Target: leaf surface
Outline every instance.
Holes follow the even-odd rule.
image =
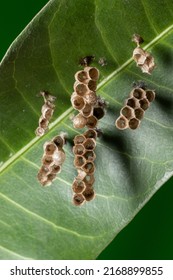
[[[173,103],[172,91],[173,33],[172,17],[173,5],[172,1],[127,0],[107,1],[96,0],[66,1],[53,0],[39,13],[14,42],[8,51],[1,64],[0,71],[0,93],[1,97],[0,114],[1,143],[0,148],[0,198],[1,202],[0,221],[0,259],[94,259],[109,243],[133,218],[136,214],[173,173],[173,119],[172,115]],[[99,68],[101,75],[97,92],[109,102],[106,116],[100,122],[100,127],[103,131],[103,136],[97,141],[96,156],[95,188],[97,196],[95,200],[80,207],[75,207],[72,203],[72,194],[71,185],[76,173],[73,163],[72,144],[73,137],[82,131],[76,131],[72,126],[70,115],[73,111],[70,102],[70,96],[73,90],[74,78],[74,73],[80,69],[78,62],[79,58],[91,54],[95,56],[95,65]],[[150,88],[156,90],[156,99],[146,112],[139,129],[132,131],[119,131],[114,127],[115,120],[119,115],[120,110],[132,87],[132,82],[139,80],[144,80]],[[61,173],[49,188],[41,188],[36,178],[40,165],[44,142],[62,131],[67,131],[70,140],[65,147],[67,158]],[[35,137],[34,132],[37,126],[43,100],[36,96],[39,91],[45,89],[57,96],[57,104],[55,114],[48,133],[43,137],[39,138]],[[145,38],[144,48],[150,51],[155,58],[157,66],[150,77],[140,72],[131,58],[134,45],[131,41],[131,37],[135,33],[141,34]],[[102,67],[96,63],[103,56],[108,64]]]

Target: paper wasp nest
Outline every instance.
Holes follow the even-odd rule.
[[[116,120],[115,124],[117,128],[123,130],[127,128],[133,129],[133,130],[139,127],[141,120],[143,117],[145,112],[148,108],[149,107],[151,102],[155,99],[155,92],[151,90],[144,90],[143,88],[137,87],[131,91],[129,98],[125,101],[125,106],[121,109],[120,113],[120,117]]]
[[[55,107],[54,102],[56,99],[57,98],[51,95],[47,92],[44,91],[39,93],[41,94],[39,95],[43,96],[45,104],[42,106],[41,113],[41,117],[39,119],[39,125],[35,132],[37,136],[41,136],[45,134],[48,129],[48,125],[51,118],[53,114],[54,110]]]
[[[94,150],[96,146],[96,145],[97,132],[91,128],[84,133],[80,135],[75,136],[74,141],[73,154],[74,152],[74,164],[77,169],[78,173],[77,177],[74,180],[72,185],[72,189],[74,193],[73,199],[73,203],[77,206],[81,206],[84,202],[92,200],[95,196],[95,192],[93,186],[95,180],[94,177],[95,168],[94,161],[96,157]]]
[[[141,42],[142,44],[144,40],[139,35],[135,34],[134,34],[132,39],[137,45],[133,52],[133,58],[138,66],[140,67],[143,73],[151,74],[151,73],[155,67],[155,64],[153,56],[148,52],[143,50],[140,46]]]
[[[51,184],[54,179],[56,178],[56,174],[60,173],[61,171],[61,167],[65,160],[65,153],[63,149],[63,145],[65,144],[65,139],[63,135],[59,135],[55,137],[50,141],[45,143],[43,147],[44,151],[44,153],[42,159],[42,165],[39,171],[37,176],[38,180],[43,186],[47,186]]]
[[[99,71],[98,69],[94,67],[87,66],[83,68],[85,69],[84,70],[78,71],[75,75],[74,91],[71,97],[71,102],[74,109],[79,111],[79,114],[76,115],[73,120],[73,126],[78,129],[83,128],[86,126],[89,128],[95,128],[97,125],[99,119],[103,117],[105,113],[104,108],[104,103],[102,99],[96,95],[97,83],[97,81],[99,77]]]

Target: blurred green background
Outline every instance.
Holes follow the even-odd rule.
[[[173,177],[159,190],[142,210],[137,215],[129,225],[124,229],[121,232],[97,258],[103,260],[126,259],[173,259],[173,181]],[[10,45],[23,29],[37,13],[49,0],[14,0],[8,1],[1,1],[0,6],[1,13],[0,20],[0,36],[1,40],[0,49],[0,59],[2,58]]]

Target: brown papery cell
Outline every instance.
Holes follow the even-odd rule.
[[[140,123],[140,121],[138,119],[134,118],[130,120],[129,123],[129,128],[134,130],[138,128]]]
[[[149,101],[145,98],[143,99],[142,99],[139,101],[140,105],[140,106],[144,111],[147,110],[150,105]]]
[[[88,73],[84,70],[86,69],[76,72],[75,76],[75,80],[82,83],[88,83],[89,78],[88,75]]]
[[[89,90],[88,85],[81,83],[80,83],[76,81],[74,85],[74,90],[77,94],[77,95],[81,96],[85,96]]]
[[[88,87],[90,91],[96,91],[97,87],[97,82],[92,80],[91,79],[88,83]]]
[[[96,130],[92,129],[88,129],[86,132],[85,131],[83,135],[87,138],[92,138],[96,140],[97,136],[97,134]]]
[[[87,187],[84,191],[83,193],[82,193],[86,200],[86,201],[90,201],[94,199],[95,197],[95,192],[93,188],[91,187]]]
[[[82,144],[86,139],[85,135],[81,135],[83,134],[79,135],[76,135],[74,139],[75,140],[73,140],[75,145],[78,144]]]
[[[155,92],[151,90],[146,90],[146,97],[149,102],[152,102],[155,98]]]
[[[86,160],[83,156],[75,155],[74,162],[74,166],[77,168],[81,168],[86,162]]]
[[[76,155],[83,155],[85,151],[85,148],[83,144],[76,144],[73,148],[73,153]]]
[[[92,151],[86,151],[83,156],[84,156],[86,160],[90,161],[94,161],[96,158],[96,157],[95,153],[91,150]]]
[[[90,138],[86,139],[87,140],[83,143],[83,147],[84,146],[86,150],[94,150],[96,146],[96,141],[94,139]]]
[[[143,118],[144,114],[144,110],[142,108],[138,108],[134,110],[135,116],[137,119],[141,120]]]
[[[126,105],[127,105],[132,108],[134,108],[138,106],[139,106],[139,102],[136,98],[132,97],[134,98],[128,98],[126,101]]]
[[[42,159],[42,161],[43,165],[48,166],[50,166],[53,162],[53,157],[45,154]]]
[[[133,117],[134,117],[134,110],[132,108],[128,106],[124,106],[121,110],[120,112],[123,116],[129,120],[130,119]]]
[[[87,74],[87,75],[91,80],[96,81],[99,79],[99,70],[97,68],[93,67],[85,67],[84,70]]]
[[[84,108],[81,110],[82,115],[87,118],[88,117],[92,115],[93,111],[93,106],[90,104],[85,104]]]
[[[73,182],[72,187],[73,191],[76,193],[82,193],[86,188],[85,183],[83,181],[75,179]]]
[[[116,121],[115,124],[118,129],[123,130],[128,128],[129,127],[128,122],[128,121],[124,116],[120,116]]]
[[[83,181],[85,183],[86,187],[90,187],[93,186],[93,185],[95,181],[94,174],[90,174],[92,175],[86,175]]]
[[[83,97],[76,94],[74,95],[76,96],[72,96],[71,101],[73,108],[77,110],[82,110],[84,107],[86,102],[85,101]]]
[[[94,174],[95,170],[95,166],[93,162],[92,161],[88,161],[87,163],[82,166],[82,170],[84,171],[89,175],[90,175]]]
[[[56,149],[57,148],[55,144],[51,142],[46,142],[43,147],[44,151],[45,151],[46,155],[52,155]]]
[[[83,205],[86,200],[84,196],[81,194],[74,194],[73,198],[73,202],[75,206],[79,206]]]
[[[88,128],[95,128],[97,126],[98,120],[95,118],[97,117],[91,116],[87,118],[87,120],[86,124]]]
[[[66,141],[66,137],[67,137],[66,133],[60,133],[60,135],[56,136],[52,139],[52,141],[56,146],[57,148],[61,148],[65,145]]]
[[[146,94],[144,90],[140,88],[135,88],[131,91],[130,96],[130,97],[134,98],[133,97],[137,99],[141,99],[145,98]]]

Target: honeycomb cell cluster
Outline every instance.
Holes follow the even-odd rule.
[[[121,109],[120,113],[120,117],[116,120],[115,124],[117,128],[123,130],[129,128],[134,130],[138,128],[146,110],[147,110],[150,105],[150,104],[155,98],[155,92],[152,90],[147,89],[147,90],[144,89],[139,87],[135,87],[131,92],[129,97],[125,102],[125,106]]]
[[[96,95],[97,83],[97,81],[99,77],[99,70],[94,67],[86,66],[85,65],[84,70],[78,71],[75,75],[74,91],[71,96],[71,101],[73,108],[79,112],[73,119],[73,126],[78,129],[86,127],[90,128],[94,128],[97,126],[98,120],[102,118],[104,115],[104,105],[101,98]]]
[[[143,43],[144,40],[143,39],[140,35],[136,34],[134,34],[132,39],[137,45],[133,52],[133,58],[135,61],[138,67],[140,67],[143,73],[151,74],[151,73],[155,67],[155,64],[153,56],[148,52],[144,50],[140,47],[140,44]]]
[[[45,143],[43,147],[44,151],[44,153],[42,159],[42,165],[38,173],[37,177],[42,186],[49,186],[56,177],[57,174],[61,172],[61,167],[65,160],[65,153],[63,149],[63,145],[65,144],[65,137],[60,135],[59,135],[55,137],[50,141]]]
[[[53,114],[55,106],[54,102],[55,102],[56,99],[57,98],[51,95],[47,92],[43,91],[44,92],[40,92],[40,95],[43,96],[44,102],[45,102],[43,106],[42,105],[41,113],[41,117],[39,119],[39,125],[35,132],[35,133],[37,136],[41,136],[45,134],[48,130],[48,128],[49,122]]]
[[[73,203],[77,206],[79,206],[83,204],[87,201],[91,201],[95,196],[95,192],[93,186],[95,180],[94,177],[95,168],[94,161],[96,157],[94,150],[95,150],[96,144],[97,132],[93,129],[88,129],[87,131],[82,134],[78,135],[75,136],[74,141],[73,151],[74,155],[74,164],[77,169],[78,174],[76,178],[74,180],[72,185],[72,189],[74,193],[73,199]]]

